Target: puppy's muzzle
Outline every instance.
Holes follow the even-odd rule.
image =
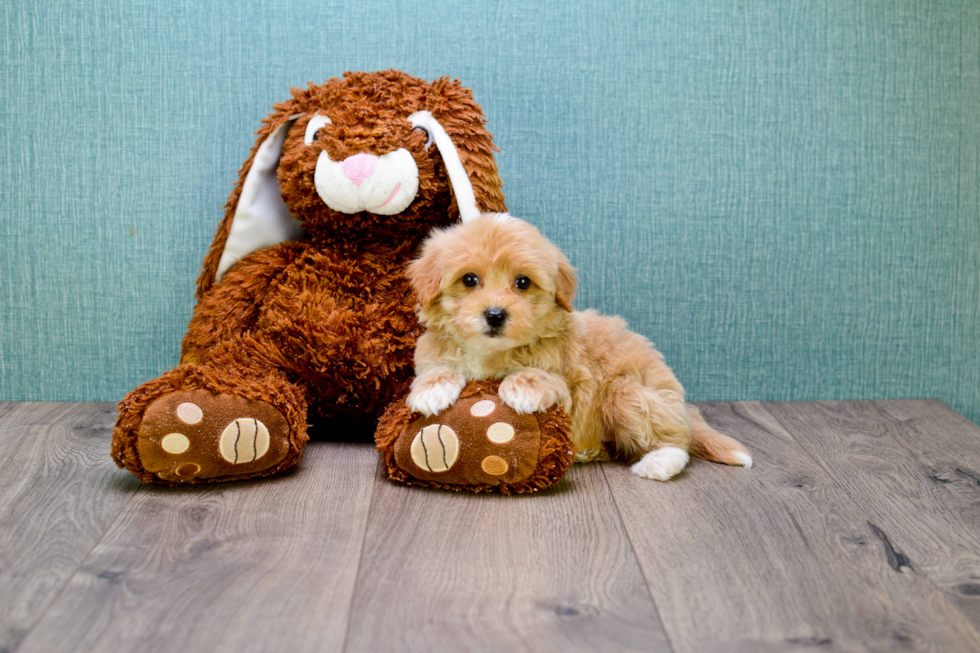
[[[484,318],[487,324],[490,328],[490,335],[494,336],[498,335],[501,329],[506,322],[508,316],[506,310],[498,308],[489,308],[484,313]]]

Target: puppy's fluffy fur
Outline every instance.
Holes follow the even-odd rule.
[[[570,304],[576,288],[576,273],[562,252],[527,223],[506,214],[484,214],[474,221],[434,232],[424,244],[421,256],[408,267],[408,277],[418,295],[420,320],[427,329],[417,342],[415,357],[416,377],[407,400],[411,409],[431,416],[454,404],[468,378],[499,378],[499,397],[518,412],[532,413],[558,403],[572,416],[572,435],[579,461],[606,460],[615,455],[634,462],[632,469],[639,476],[664,481],[681,472],[692,455],[728,464],[750,466],[753,459],[740,443],[711,429],[692,406],[685,404],[683,388],[649,340],[628,330],[622,318],[599,315],[593,311],[574,312]]]

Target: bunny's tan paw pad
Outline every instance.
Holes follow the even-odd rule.
[[[395,444],[395,459],[400,467],[419,479],[461,485],[515,483],[532,475],[538,460],[541,437],[538,423],[534,416],[518,414],[495,395],[480,395],[461,399],[448,409],[434,416],[421,418],[412,422]]]
[[[440,413],[426,417],[395,402],[381,420],[376,437],[389,477],[398,481],[447,489],[481,492],[494,490],[504,493],[521,493],[539,490],[556,483],[571,463],[574,452],[568,434],[569,428],[567,416],[555,405],[545,412],[521,415],[501,400],[496,391],[496,384],[471,382],[456,403]]]
[[[284,460],[289,450],[289,428],[286,420],[278,410],[266,402],[224,394],[214,394],[205,390],[176,391],[161,397],[147,407],[138,434],[137,447],[143,468],[163,481],[176,483],[244,477],[268,470]]]

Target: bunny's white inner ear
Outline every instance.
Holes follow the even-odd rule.
[[[480,215],[472,186],[455,146],[449,136],[440,124],[429,111],[419,111],[408,116],[408,120],[412,123],[413,127],[424,127],[438,148],[445,164],[456,200],[462,222],[469,222]]]
[[[295,240],[302,236],[302,225],[291,213],[282,199],[277,174],[277,169],[287,132],[298,116],[293,116],[284,124],[276,128],[270,136],[261,144],[245,179],[229,233],[216,273],[216,281],[220,281],[226,272],[244,257],[254,252],[286,241]]]

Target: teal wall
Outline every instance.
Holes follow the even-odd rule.
[[[0,398],[7,400],[112,400],[175,364],[193,301],[194,279],[228,194],[260,120],[290,87],[352,71],[395,67],[425,78],[453,75],[475,90],[496,136],[508,205],[563,246],[583,277],[578,305],[622,314],[662,349],[695,400],[938,397],[980,422],[980,10],[975,2],[756,0],[577,2],[405,0],[223,2],[218,0],[49,2],[9,0],[0,7],[0,120]]]

